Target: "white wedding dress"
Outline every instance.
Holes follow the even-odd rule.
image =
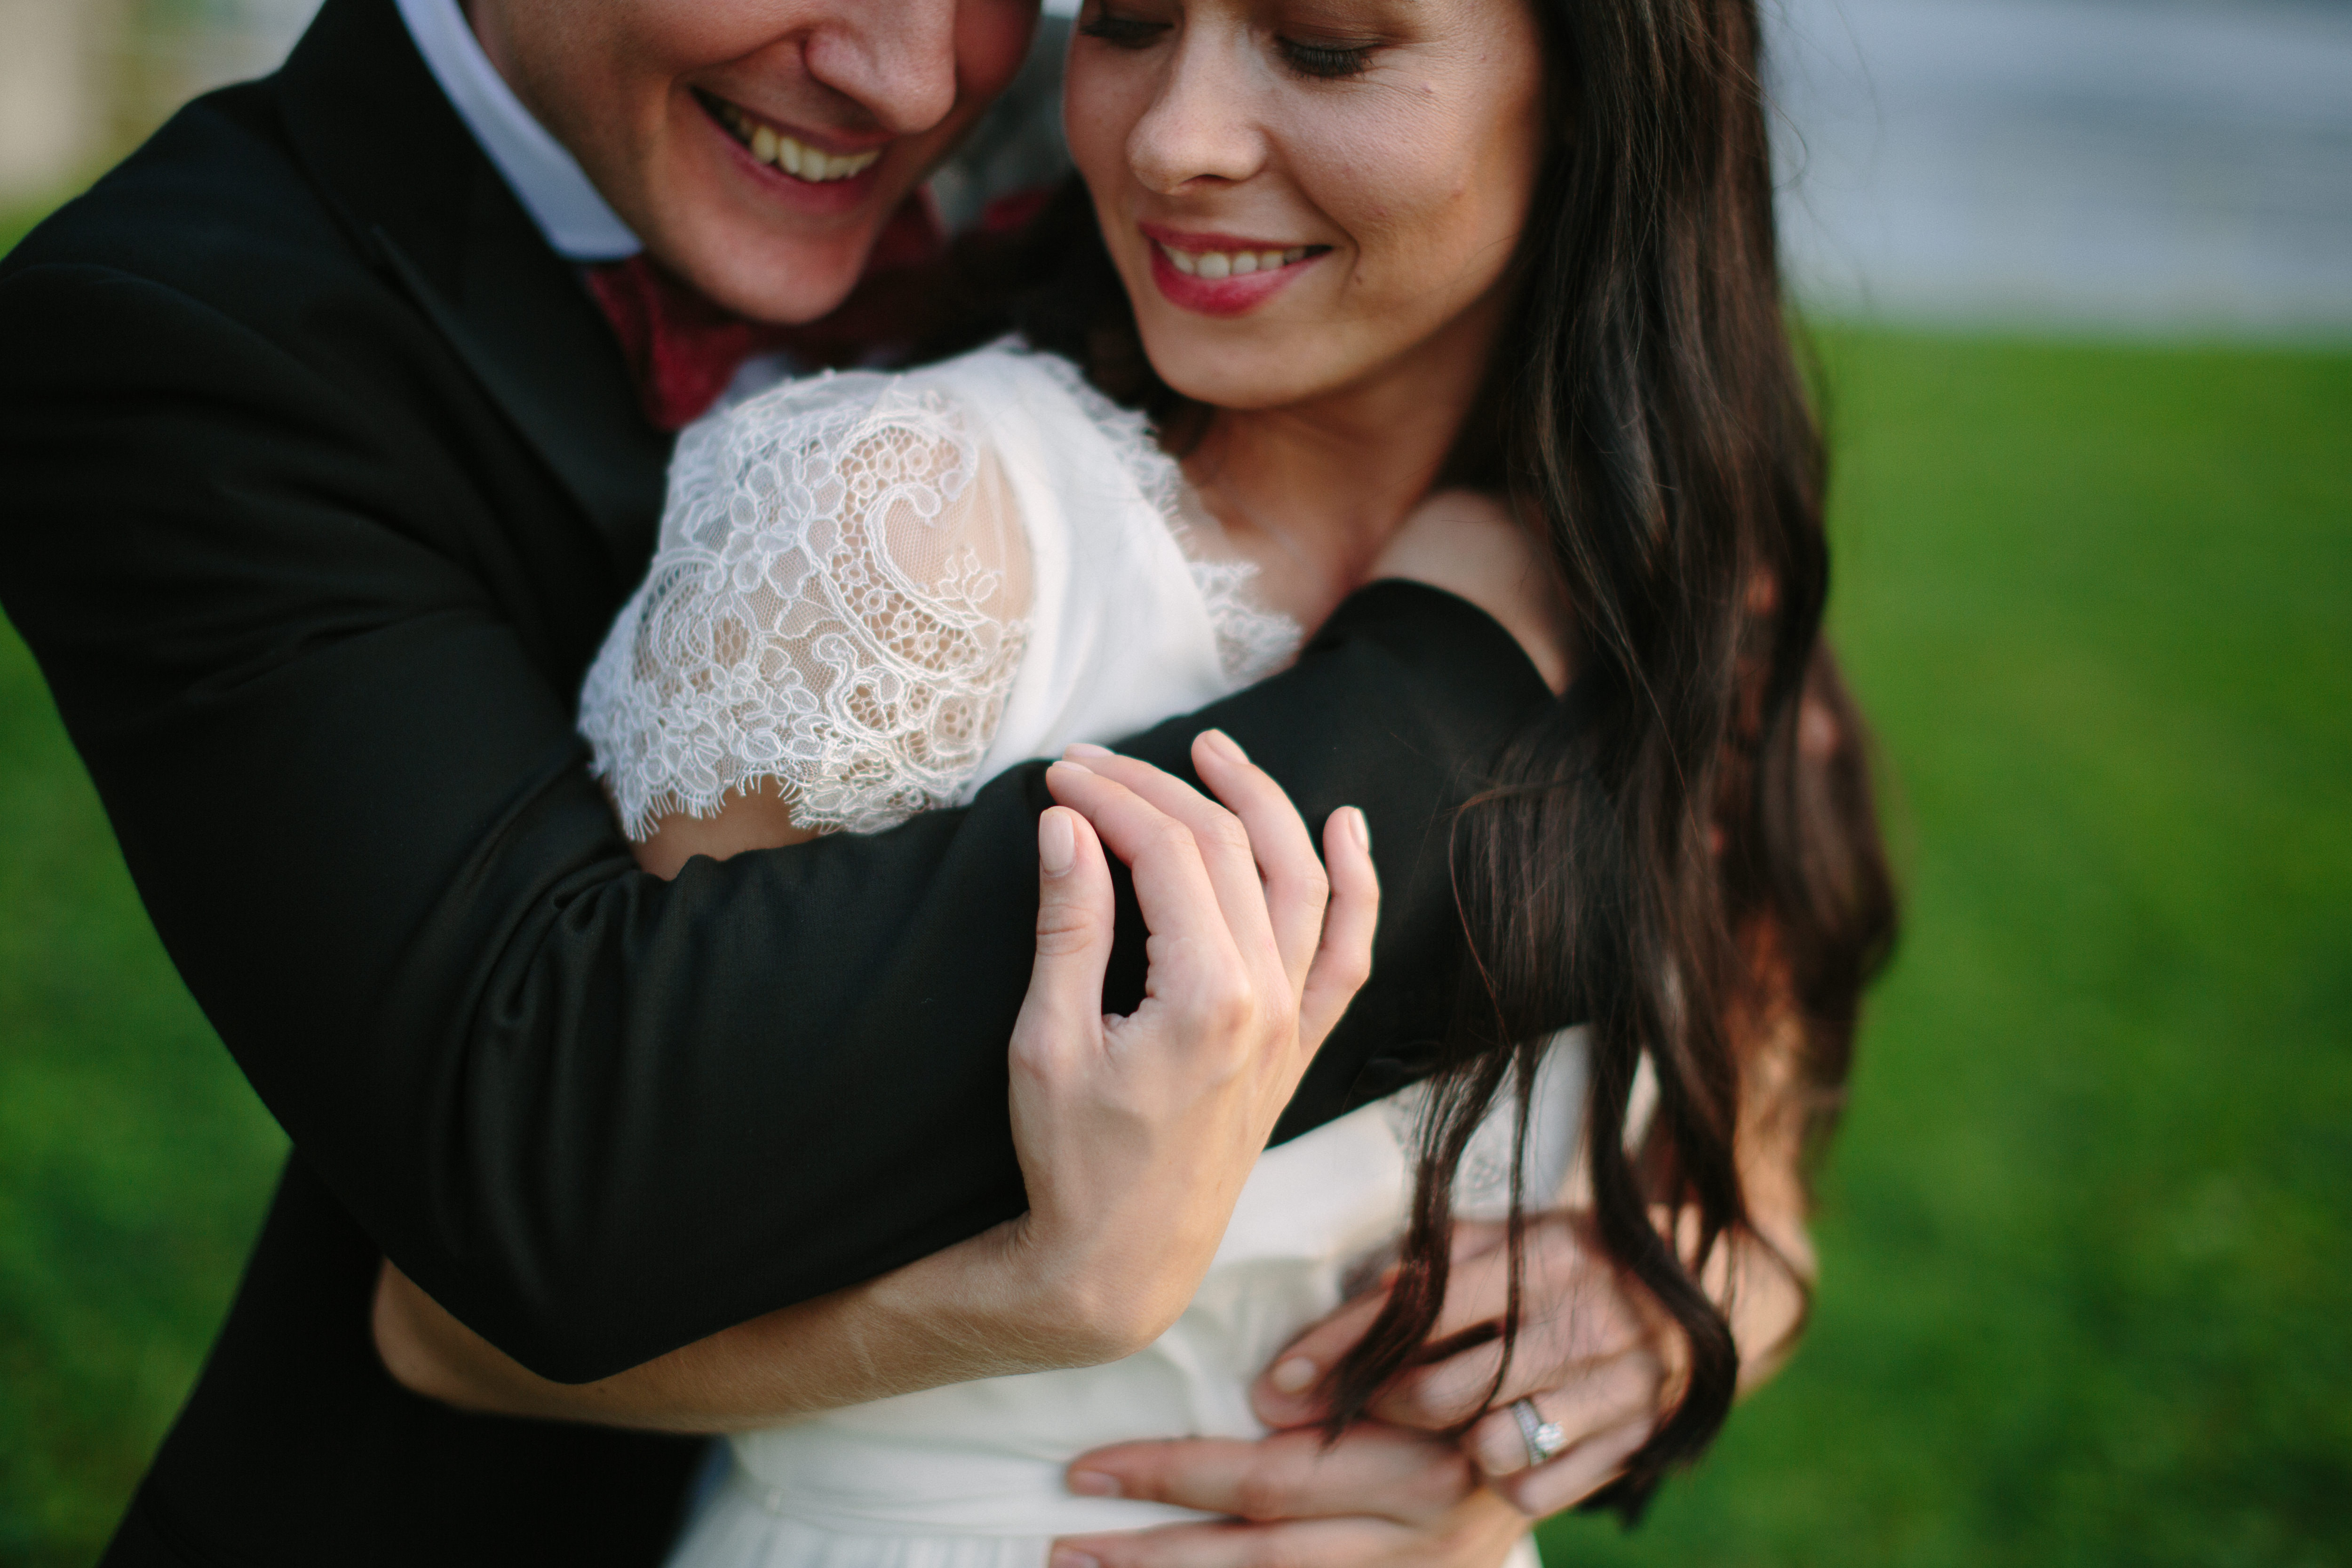
[[[1084,741],[1106,743],[1217,700],[1294,657],[1299,628],[1251,601],[1248,577],[1138,416],[1109,405],[1066,361],[1006,343],[904,374],[853,373],[788,383],[709,416],[680,437],[655,562],[588,675],[580,723],[634,836],[667,812],[710,813],[733,788],[782,785],[802,826],[870,832],[970,796],[1002,768]],[[1182,1318],[1150,1349],[1110,1365],[963,1383],[810,1416],[734,1438],[729,1476],[708,1495],[672,1555],[672,1568],[1040,1568],[1053,1537],[1205,1517],[1164,1505],[1070,1495],[1062,1471],[1079,1452],[1118,1440],[1192,1435],[1257,1437],[1246,1388],[1294,1333],[1339,1303],[1349,1272],[1396,1239],[1405,1215],[1417,1095],[1410,1089],[1265,1152],[1246,1185],[1214,1263]],[[1575,1160],[1584,1053],[1573,1032],[1555,1042],[1539,1079],[1525,1189],[1534,1202],[1559,1190]],[[1462,1213],[1498,1218],[1508,1204],[1508,1109],[1482,1128],[1459,1176]],[[1533,1568],[1533,1547],[1523,1540],[1511,1563]]]

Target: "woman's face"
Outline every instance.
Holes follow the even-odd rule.
[[[1460,384],[1462,363],[1483,364],[1543,153],[1541,40],[1528,0],[1087,0],[1070,58],[1065,109],[1069,139],[1156,370],[1180,394],[1219,407],[1291,406],[1399,377]]]

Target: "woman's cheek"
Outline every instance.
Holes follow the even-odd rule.
[[[1127,176],[1125,144],[1140,110],[1126,101],[1136,97],[1132,85],[1122,83],[1119,63],[1100,58],[1108,51],[1083,47],[1072,55],[1065,82],[1064,116],[1066,139],[1074,163],[1099,201]]]

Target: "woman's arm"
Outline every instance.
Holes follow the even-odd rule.
[[[679,1430],[726,1430],[768,1424],[789,1415],[977,1377],[1113,1360],[1145,1346],[1176,1320],[1211,1262],[1244,1181],[1310,1060],[1369,973],[1379,890],[1360,813],[1340,811],[1328,824],[1322,862],[1287,797],[1226,738],[1211,731],[1195,743],[1194,763],[1231,812],[1155,769],[1128,762],[1115,778],[1067,762],[1047,774],[1063,806],[1041,819],[1035,966],[1011,1044],[1011,1117],[1031,1207],[1017,1219],[881,1278],[721,1332],[618,1376],[571,1387],[534,1376],[464,1327],[387,1263],[380,1279],[373,1320],[379,1352],[393,1374],[412,1390],[473,1410]],[[1154,942],[1144,1002],[1126,1019],[1100,1013],[1114,914],[1105,843],[1126,862]]]

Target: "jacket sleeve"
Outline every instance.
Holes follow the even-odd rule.
[[[18,268],[0,282],[0,602],[41,663],[167,949],[220,1036],[304,1157],[389,1256],[463,1319],[542,1374],[583,1381],[930,1252],[1017,1213],[1024,1201],[1005,1118],[1003,1047],[1031,963],[1036,767],[1000,777],[969,808],[927,815],[889,832],[694,864],[669,884],[637,872],[572,727],[575,679],[492,584],[511,569],[495,529],[446,526],[475,500],[430,437],[204,302],[152,281],[89,267]],[[1510,639],[1460,600],[1391,584],[1359,596],[1287,675],[1139,740],[1140,753],[1179,769],[1193,731],[1221,723],[1271,767],[1313,819],[1345,800],[1370,812],[1388,898],[1377,980],[1310,1079],[1283,1135],[1337,1112],[1427,1016],[1452,924],[1436,827],[1500,732],[1543,691]],[[1127,922],[1114,990],[1140,975],[1140,935]]]

